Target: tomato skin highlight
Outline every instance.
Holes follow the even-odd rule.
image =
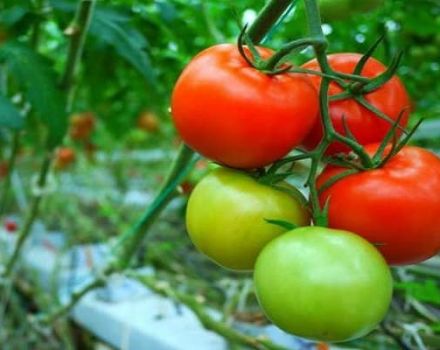
[[[299,226],[308,225],[310,221],[310,216],[306,206],[305,199],[300,192],[289,185],[285,184],[293,194],[282,191],[259,183],[253,178],[242,172],[224,168],[218,168],[206,176],[193,190],[188,202],[186,217],[187,230],[192,241],[198,249],[218,264],[229,269],[238,270],[252,270],[258,254],[266,243],[287,230],[273,224],[267,223],[264,219],[281,220],[290,222]]]
[[[198,54],[186,67],[176,83],[172,96],[172,114],[175,126],[185,143],[204,156],[221,164],[236,168],[253,168],[265,166],[284,156],[294,148],[300,144],[315,122],[318,112],[318,97],[317,92],[306,75],[288,73],[272,76],[263,73],[252,67],[241,57],[236,46],[231,44],[221,44],[209,48]],[[258,50],[264,59],[273,55],[271,50],[259,47]]]
[[[330,118],[337,132],[346,136],[343,120],[344,117],[350,130],[360,144],[365,145],[372,143],[380,142],[391,128],[391,124],[387,121],[382,119],[361,105],[352,98],[338,101],[331,101],[329,105]],[[367,94],[363,97],[373,106],[395,121],[403,111],[403,115],[399,124],[406,128],[411,107],[411,102],[403,83],[395,76],[385,84],[373,92]],[[355,53],[338,53],[327,56],[330,66],[337,72],[352,74],[362,55]],[[314,149],[322,138],[322,123],[319,119],[315,124],[303,143],[306,149]],[[361,75],[370,78],[378,76],[386,70],[385,66],[374,58],[370,58],[365,65]],[[327,155],[350,151],[349,147],[339,142],[333,142],[326,151]],[[320,71],[319,63],[315,59],[303,64],[303,68]],[[329,89],[329,96],[339,94],[343,90],[333,81]],[[310,78],[318,90],[322,79],[318,76],[311,76]],[[398,131],[398,136],[402,133]]]
[[[316,340],[334,342],[351,340],[362,336],[373,330],[386,314],[392,297],[392,279],[390,271],[384,259],[374,247],[361,237],[350,232],[315,226],[313,227],[302,227],[288,232],[273,240],[263,249],[256,262],[254,276],[256,292],[261,307],[271,321],[280,328],[295,335]]]
[[[391,265],[401,265],[418,263],[435,255],[440,251],[440,158],[429,151],[416,147],[406,146],[382,168],[367,171],[348,176],[338,181],[320,195],[321,206],[329,197],[329,227],[352,231],[362,236],[372,243],[378,244],[378,248]],[[345,170],[344,168],[328,166],[319,177],[317,181],[318,188],[333,176]],[[365,150],[372,155],[379,145],[368,145]]]

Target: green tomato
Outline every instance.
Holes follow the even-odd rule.
[[[295,335],[322,341],[345,341],[365,335],[373,329],[384,317],[391,301],[392,291],[392,279],[390,271],[383,257],[372,245],[362,238],[350,232],[319,227],[305,227],[293,230],[275,239],[264,248],[258,258],[255,267],[254,278],[257,296],[262,308],[270,320],[280,328]]]
[[[383,5],[384,1],[385,0],[351,0],[351,6],[353,10],[361,12],[370,11],[374,10],[379,7]]]
[[[276,225],[268,223],[265,219],[286,221],[299,226],[308,225],[311,220],[303,197],[300,192],[291,186],[283,182],[283,187],[288,190],[283,191],[264,185],[242,172],[224,168],[219,168],[207,175],[194,189],[189,198],[186,215],[187,230],[192,241],[199,250],[221,266],[236,270],[252,270],[259,252],[267,243],[287,230]]]
[[[319,4],[321,16],[324,22],[331,22],[337,20],[343,20],[350,17],[352,12],[351,7],[351,0],[319,0]]]

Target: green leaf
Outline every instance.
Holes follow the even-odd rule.
[[[89,34],[94,37],[112,47],[116,52],[120,56],[133,66],[149,83],[155,83],[155,74],[148,54],[146,50],[149,46],[145,37],[134,27],[129,24],[130,18],[128,11],[124,11],[122,7],[117,11],[113,8],[102,6],[97,7],[94,12],[89,30]],[[76,6],[74,2],[62,0],[51,0],[51,5],[56,9],[65,12],[73,12]]]
[[[97,9],[94,14],[90,28],[90,34],[114,48],[117,53],[128,62],[150,83],[155,82],[155,75],[147,52],[148,42],[138,30],[124,22],[111,11],[102,9]]]
[[[289,222],[282,220],[268,219],[264,219],[267,223],[271,224],[276,225],[290,231],[291,230],[298,228],[298,226],[290,222]]]
[[[438,284],[435,280],[427,280],[422,283],[416,282],[407,282],[397,283],[395,286],[396,289],[404,291],[414,298],[423,302],[431,303],[435,305],[440,305],[440,288]]]
[[[3,26],[7,27],[11,27],[22,19],[29,13],[30,9],[29,7],[19,6],[15,6],[11,8],[8,8],[0,12],[0,24]]]
[[[13,41],[9,41],[0,47],[0,61],[6,65],[10,74],[16,81],[34,110],[36,115],[47,127],[49,131],[48,136],[48,144],[51,148],[56,146],[62,141],[67,129],[67,115],[65,109],[65,100],[64,96],[57,87],[56,77],[50,65],[50,62],[42,56],[37,54],[28,47],[20,43]]]
[[[1,95],[0,96],[0,127],[12,128],[13,129],[19,129],[23,127],[24,122],[23,118],[20,113],[12,103],[8,99]]]

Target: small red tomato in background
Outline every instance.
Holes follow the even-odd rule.
[[[160,125],[158,117],[153,112],[149,111],[145,111],[140,114],[140,115],[137,121],[137,124],[138,128],[150,133],[153,133],[158,131]]]
[[[348,127],[359,143],[363,145],[379,142],[383,139],[391,127],[391,123],[382,119],[361,105],[352,98],[330,102],[329,109],[331,120],[337,132],[346,135],[343,121],[344,117]],[[373,106],[394,121],[398,119],[400,113],[405,112],[399,123],[403,128],[407,125],[409,113],[411,109],[411,102],[403,83],[395,76],[385,84],[373,92],[367,94],[363,97]],[[352,74],[362,55],[355,53],[339,53],[328,56],[329,65],[337,72]],[[362,71],[361,76],[372,78],[378,76],[386,70],[385,66],[374,58],[369,58]],[[308,149],[314,149],[322,138],[322,125],[319,119],[302,144]],[[350,148],[338,142],[333,142],[327,150],[327,154],[333,154],[341,152],[349,152]],[[344,91],[337,83],[331,82],[329,90],[329,96],[336,95]],[[316,71],[321,71],[318,63],[315,59],[303,65],[304,68]],[[309,76],[318,90],[322,79],[317,76]]]
[[[4,227],[7,232],[12,233],[17,231],[18,227],[17,223],[14,220],[8,219],[4,221]]]
[[[404,148],[381,168],[358,173],[345,177],[335,183],[321,193],[320,200],[322,206],[328,199],[329,211],[329,227],[351,231],[362,236],[377,247],[385,257],[388,263],[395,265],[412,264],[420,262],[433,256],[440,251],[440,158],[432,153],[421,148],[408,146]],[[317,181],[318,188],[334,176],[346,170],[340,167],[328,166],[319,177]],[[367,145],[366,150],[371,156],[377,150],[378,145]]]
[[[71,116],[70,121],[70,126],[69,133],[70,137],[74,140],[81,141],[88,140],[95,126],[96,119],[93,113],[89,112],[77,114]]]
[[[2,161],[1,163],[0,161],[0,179],[6,177],[9,171],[9,167],[7,162],[6,161]]]
[[[74,163],[76,159],[76,155],[74,150],[68,147],[60,147],[56,152],[55,157],[55,161],[54,165],[57,170],[61,170],[65,169],[69,166]]]
[[[250,66],[243,58],[234,44],[221,44],[209,48],[198,54],[187,66],[176,83],[172,96],[172,114],[175,125],[184,142],[189,146],[206,157],[219,163],[238,168],[253,168],[265,166],[284,156],[295,147],[300,144],[315,122],[318,112],[318,99],[316,90],[307,76],[289,73],[274,75],[268,75]],[[258,47],[258,51],[264,59],[273,55],[270,49]]]

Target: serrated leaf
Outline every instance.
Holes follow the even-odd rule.
[[[57,87],[57,83],[55,74],[50,65],[50,62],[42,56],[36,53],[25,45],[14,41],[9,41],[0,47],[0,61],[6,65],[11,76],[17,82],[34,110],[36,115],[47,127],[49,131],[48,138],[49,147],[55,147],[61,142],[66,132],[67,126],[67,115],[65,109],[65,99]]]
[[[23,127],[24,122],[23,118],[20,113],[12,103],[8,99],[1,95],[0,96],[0,127],[12,128],[13,129],[19,129]]]
[[[285,220],[268,219],[264,219],[267,223],[275,225],[283,228],[290,231],[296,228],[298,228],[298,226],[290,222],[284,221]]]
[[[123,11],[117,12],[113,8],[102,6],[98,6],[95,10],[92,18],[89,30],[89,34],[94,37],[112,47],[117,53],[120,56],[133,66],[149,83],[155,83],[155,74],[148,54],[146,50],[148,47],[148,43],[145,37],[135,28],[129,24],[130,17]],[[51,0],[51,4],[55,9],[66,12],[73,12],[76,7],[74,2],[63,0]]]

